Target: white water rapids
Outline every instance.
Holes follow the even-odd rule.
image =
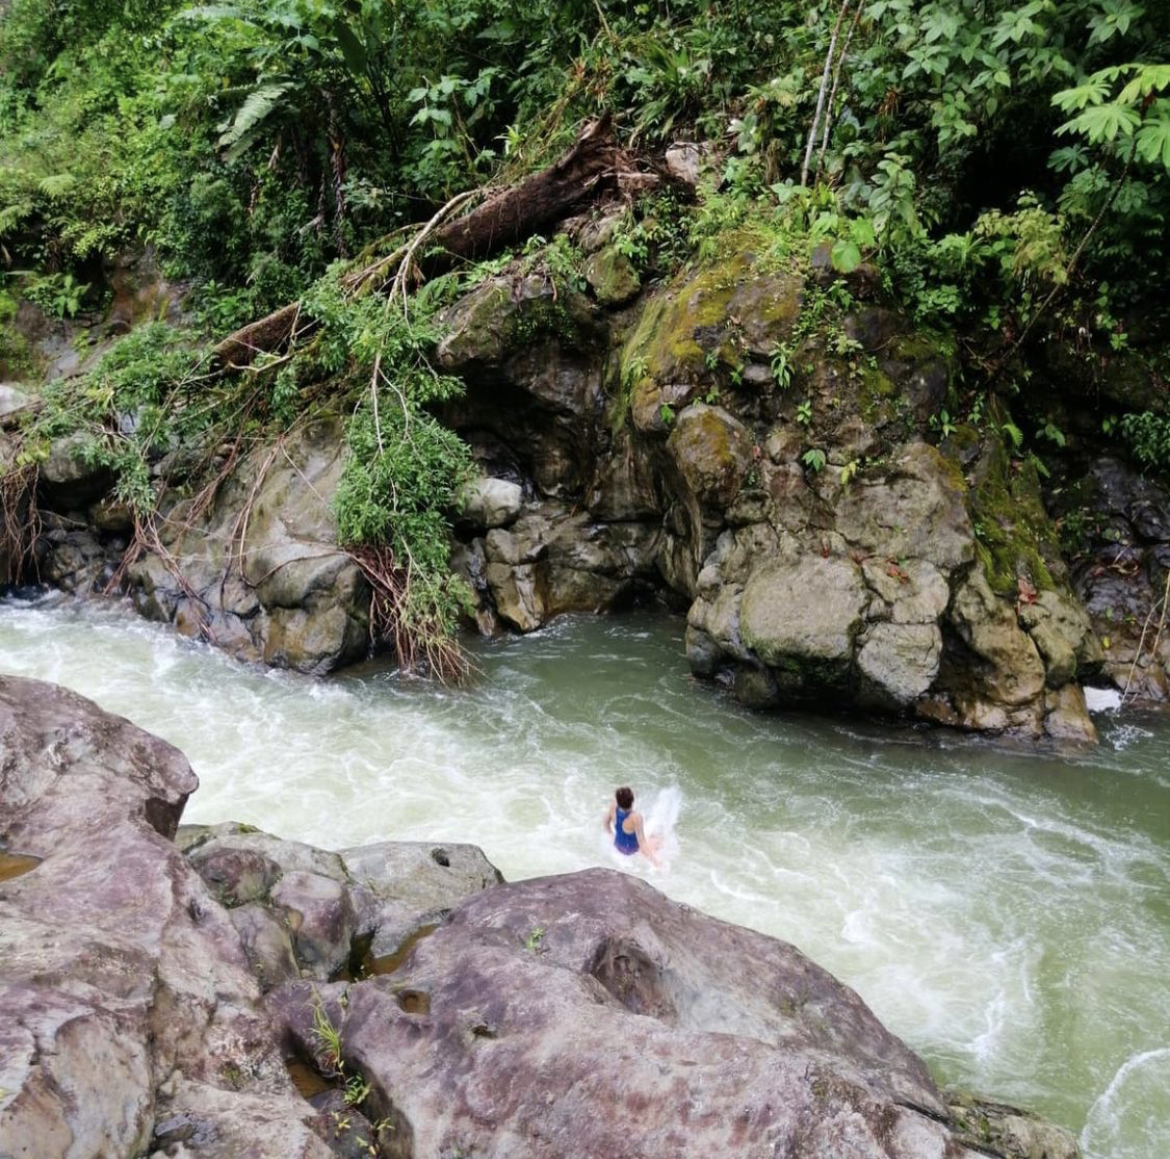
[[[242,820],[283,836],[334,848],[388,838],[475,842],[510,879],[607,863],[597,837],[614,785],[631,784],[645,805],[663,788],[682,794],[670,871],[649,877],[671,897],[793,942],[861,993],[880,1018],[927,1059],[939,1081],[1038,1110],[1077,1132],[1090,1159],[1166,1159],[1170,1154],[1170,720],[1101,719],[1101,748],[1075,760],[1007,753],[974,742],[803,716],[750,714],[687,675],[678,622],[646,617],[564,620],[535,636],[476,646],[481,676],[470,690],[446,691],[372,667],[327,681],[251,669],[112,608],[0,605],[0,671],[62,683],[181,747],[202,780],[184,818],[193,822]]]

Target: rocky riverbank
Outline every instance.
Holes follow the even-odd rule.
[[[1147,630],[1170,556],[1169,494],[1093,444],[1102,384],[1070,378],[1068,426],[1078,455],[1067,478],[1043,481],[1034,460],[1014,455],[994,403],[968,422],[939,421],[953,395],[956,363],[945,336],[920,333],[882,302],[876,273],[865,266],[843,280],[821,259],[802,273],[777,269],[746,235],[723,255],[647,292],[613,240],[620,213],[569,222],[568,231],[586,257],[581,285],[568,288],[523,262],[485,281],[447,311],[436,361],[467,384],[466,397],[447,406],[443,419],[470,443],[482,474],[455,513],[455,565],[473,589],[478,630],[529,632],[565,612],[602,612],[651,598],[687,613],[686,659],[696,676],[721,682],[753,708],[804,703],[934,722],[967,730],[1081,745],[1096,739],[1081,687],[1087,682],[1112,684],[1149,703],[1167,700],[1170,635]],[[192,497],[194,465],[173,447],[152,468],[163,492],[161,533],[119,571],[133,528],[127,511],[108,496],[109,477],[78,460],[79,447],[61,441],[40,466],[37,496],[42,530],[34,547],[44,579],[84,594],[116,584],[143,614],[254,660],[322,675],[367,651],[370,591],[353,559],[338,547],[333,501],[345,454],[340,420],[326,415],[245,456],[211,499]],[[1078,549],[1067,563],[1070,526]]]
[[[0,915],[0,1042],[0,1154],[17,1156],[236,1157],[595,1155],[599,1154],[819,1156],[845,1148],[859,1157],[1069,1159],[1079,1153],[1069,1134],[1023,1112],[941,1091],[909,1048],[883,1029],[858,996],[787,944],[703,916],[624,874],[598,870],[507,885],[472,847],[385,843],[330,854],[236,825],[180,828],[181,812],[196,780],[178,751],[75,695],[52,686],[4,677],[0,682]]]

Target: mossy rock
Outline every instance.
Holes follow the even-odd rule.
[[[700,504],[724,508],[734,500],[752,464],[753,441],[746,427],[721,408],[698,403],[686,408],[679,417],[668,440],[667,446],[683,477]]]
[[[474,367],[501,366],[518,347],[527,347],[549,337],[566,346],[577,346],[581,334],[587,327],[593,308],[581,293],[558,291],[546,277],[531,274],[517,281],[503,277],[490,279],[462,298],[440,317],[446,331],[436,350],[437,360],[444,369],[460,373]]]
[[[634,298],[641,290],[641,280],[633,263],[613,245],[609,245],[590,257],[585,265],[584,274],[598,302],[604,306],[620,306]]]
[[[1016,598],[1021,578],[1040,591],[1066,586],[1066,569],[1061,556],[1057,531],[1043,506],[1039,478],[1035,465],[1029,460],[1012,459],[1000,437],[994,433],[984,436],[982,453],[973,470],[974,485],[969,504],[976,540],[976,551],[991,587],[999,595]]]
[[[750,361],[766,363],[775,347],[792,334],[801,309],[803,278],[787,273],[758,273],[751,250],[740,250],[724,260],[679,277],[668,289],[650,301],[622,350],[621,382],[631,395],[631,409],[635,425],[644,432],[663,432],[660,415],[663,402],[674,408],[689,402],[698,388],[717,385],[718,367],[738,367]]]

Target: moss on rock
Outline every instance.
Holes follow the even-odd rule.
[[[721,366],[738,367],[748,361],[766,362],[774,348],[792,333],[801,308],[804,279],[787,273],[759,273],[755,267],[755,255],[748,249],[735,250],[729,242],[730,257],[682,275],[667,290],[650,301],[622,350],[620,379],[624,389],[630,392],[630,407],[636,427],[647,432],[662,432],[659,414],[663,402],[674,408],[690,401],[699,386],[716,385],[716,370]]]
[[[1063,583],[1065,569],[1061,559],[1057,532],[1045,509],[1041,498],[1039,477],[1032,461],[1012,458],[998,435],[984,436],[982,453],[974,469],[974,485],[968,502],[976,537],[976,551],[991,587],[998,594],[1015,598],[1022,578],[1040,591],[1053,589]]]

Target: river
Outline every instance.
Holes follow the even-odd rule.
[[[883,1022],[925,1057],[939,1081],[1036,1109],[1075,1131],[1090,1159],[1164,1159],[1170,1155],[1170,718],[1102,717],[1100,748],[1075,760],[1004,751],[964,738],[800,715],[754,715],[687,674],[678,620],[647,616],[564,619],[534,636],[473,645],[479,673],[470,690],[443,690],[373,665],[324,681],[250,668],[111,607],[63,603],[0,606],[0,671],[63,683],[181,747],[201,779],[184,818],[194,823],[236,819],[332,849],[388,838],[478,843],[509,880],[609,863],[597,834],[614,785],[630,783],[643,801],[672,786],[682,792],[678,853],[668,871],[649,878],[674,899],[791,941],[860,992]]]

